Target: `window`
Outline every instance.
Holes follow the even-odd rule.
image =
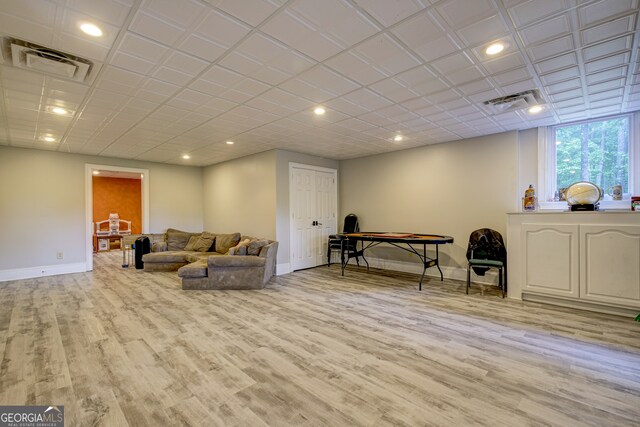
[[[579,181],[587,181],[595,183],[605,191],[613,185],[621,184],[624,192],[629,193],[629,142],[630,116],[619,116],[609,119],[554,126],[552,130],[552,143],[555,143],[555,175],[554,186],[556,190],[566,188],[573,183]]]
[[[539,202],[550,202],[557,196],[556,192],[578,181],[588,181],[597,184],[605,193],[605,203],[607,208],[615,208],[618,203],[620,208],[627,207],[630,195],[640,192],[640,163],[638,159],[640,152],[636,113],[572,123],[556,125],[545,129],[539,129],[539,167],[538,174],[540,191]],[[613,201],[606,195],[607,189],[618,184],[622,185],[624,203]],[[558,208],[551,203],[547,206],[543,203],[542,208]]]

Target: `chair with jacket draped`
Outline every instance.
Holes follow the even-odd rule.
[[[468,247],[466,254],[468,260],[467,273],[467,283],[466,292],[468,295],[471,282],[471,269],[476,274],[480,276],[484,276],[487,270],[495,267],[498,271],[499,288],[501,289],[503,299],[507,291],[507,251],[502,237],[500,233],[494,230],[488,228],[484,228],[473,231],[470,236]]]
[[[330,235],[328,240],[327,259],[328,266],[331,266],[331,252],[338,251],[343,259],[343,253],[356,253],[356,242],[350,241],[339,235]],[[345,217],[342,233],[353,233],[359,231],[358,217],[354,214],[351,213]],[[359,259],[356,255],[356,261],[359,266]]]

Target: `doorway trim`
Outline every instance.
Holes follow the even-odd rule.
[[[142,181],[141,191],[142,213],[142,228],[141,233],[148,233],[149,229],[149,169],[134,168],[106,165],[92,164],[85,164],[85,247],[86,271],[93,271],[93,179],[93,171],[98,170],[137,173],[141,175]]]
[[[336,169],[300,163],[289,162],[289,255],[289,265],[286,272],[293,272],[294,261],[293,250],[294,252],[295,226],[294,198],[295,190],[294,192],[293,171],[294,168],[305,169],[322,172],[332,173],[334,176],[335,201],[336,207],[335,218],[334,218],[336,230],[337,232],[338,216],[339,209],[338,202],[339,199],[338,194],[338,170]]]

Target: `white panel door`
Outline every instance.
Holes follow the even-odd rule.
[[[580,298],[587,300],[640,308],[640,226],[600,225],[580,225],[580,263],[581,267]]]
[[[326,256],[328,236],[336,233],[337,221],[337,187],[335,171],[316,170],[299,167],[291,167],[291,208],[292,212],[291,265],[292,270],[296,270],[313,267],[326,263]]]
[[[578,225],[548,224],[523,224],[522,228],[524,248],[524,291],[531,291],[537,293],[578,298],[579,294],[579,230]]]

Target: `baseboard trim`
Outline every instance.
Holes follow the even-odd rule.
[[[392,260],[380,258],[371,258],[367,257],[370,267],[416,274],[422,274],[423,266],[418,262],[412,262]],[[444,278],[455,280],[466,281],[467,276],[467,272],[466,268],[459,267],[445,266],[440,265]],[[496,270],[490,270],[483,276],[479,276],[472,272],[471,279],[472,283],[487,285],[493,285],[497,286],[498,282],[498,276]],[[426,271],[425,276],[440,278],[439,270],[433,266]],[[355,265],[356,263],[355,259],[350,259],[349,263]],[[361,266],[366,264],[361,260]]]
[[[44,266],[40,266],[18,269],[0,270],[0,282],[14,280],[26,279],[64,274],[83,272],[87,271],[85,263],[73,263],[71,264],[65,264]]]
[[[608,305],[605,303],[600,303],[582,300],[572,300],[554,296],[549,296],[524,292],[522,294],[522,300],[532,302],[541,303],[569,308],[585,310],[633,318],[638,314],[638,308],[626,307],[612,305]]]
[[[291,272],[291,268],[290,263],[281,263],[276,265],[276,274],[277,276],[287,274]]]

